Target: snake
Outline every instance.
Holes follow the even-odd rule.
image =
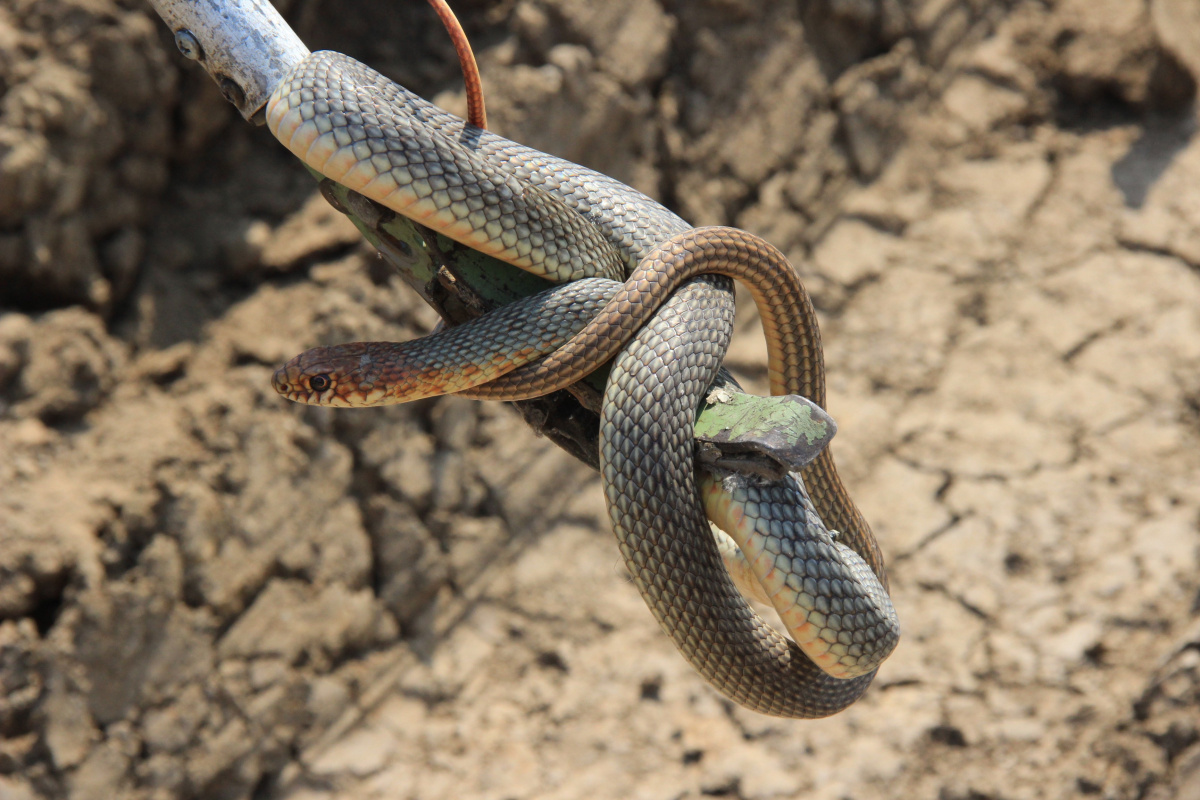
[[[719,692],[750,709],[775,716],[814,718],[835,714],[860,698],[900,636],[881,552],[869,525],[843,485],[828,447],[799,474],[774,483],[702,473],[697,484],[691,429],[696,406],[716,375],[732,330],[732,278],[747,284],[758,306],[768,344],[768,373],[772,394],[797,393],[825,406],[824,364],[815,312],[794,268],[776,248],[747,232],[721,227],[695,228],[645,195],[609,177],[470,125],[346,55],[322,50],[309,55],[278,85],[266,105],[267,126],[286,147],[319,173],[458,242],[564,286],[415,343],[355,343],[308,351],[275,372],[274,387],[288,399],[323,405],[373,406],[450,391],[471,397],[520,400],[563,388],[615,356],[603,396],[599,460],[609,514],[626,566],[652,612],[683,655]],[[730,578],[709,528],[710,518],[734,537],[793,638],[782,636],[752,609]],[[454,336],[462,347],[451,356]]]

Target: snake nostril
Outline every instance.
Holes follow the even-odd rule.
[[[292,380],[286,367],[282,367],[275,372],[271,379],[271,383],[274,390],[281,395],[290,398],[299,390],[303,389],[303,386]]]

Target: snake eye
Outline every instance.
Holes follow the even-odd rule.
[[[329,389],[332,383],[329,377],[323,374],[313,375],[309,380],[310,389],[316,392],[323,392]]]

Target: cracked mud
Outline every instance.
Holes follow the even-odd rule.
[[[161,22],[128,0],[27,0],[0,10],[0,798],[693,798],[1200,798],[1200,144],[1195,107],[1200,21],[1188,0],[830,2],[525,0],[456,6],[477,47],[495,130],[633,182],[697,224],[735,224],[772,240],[799,266],[822,315],[838,463],[885,549],[905,637],[864,700],[831,720],[798,723],[760,717],[725,704],[680,660],[629,584],[608,530],[596,476],[526,430],[506,408],[451,399],[356,413],[290,406],[269,389],[273,366],[316,343],[419,336],[435,319],[323,200],[306,172],[263,132],[241,124],[206,76],[178,57]],[[452,51],[424,4],[281,3],[308,43],[350,53],[452,109],[464,110]],[[751,382],[763,380],[763,349],[749,303],[730,360]]]

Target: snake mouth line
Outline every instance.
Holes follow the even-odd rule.
[[[307,390],[300,384],[291,379],[289,367],[285,366],[276,370],[272,376],[271,383],[274,391],[290,400],[307,404],[315,401],[313,393]]]
[[[274,372],[271,379],[272,388],[282,396],[292,401],[310,405],[327,405],[341,407],[353,407],[355,404],[339,394],[336,390],[338,383],[323,373],[307,373],[296,367],[295,359]]]

